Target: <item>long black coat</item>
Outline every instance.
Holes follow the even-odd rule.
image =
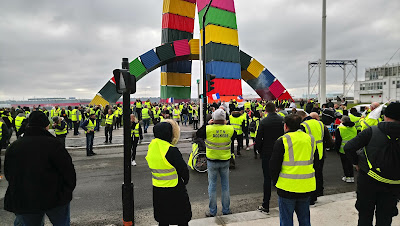
[[[283,117],[280,116],[275,113],[268,113],[268,116],[266,118],[262,119],[258,128],[256,139],[256,148],[259,152],[261,157],[269,159],[271,156],[272,152],[275,142],[278,138],[284,134],[284,128]]]
[[[7,149],[5,155],[5,163],[4,168],[5,176],[9,184],[6,193],[4,203],[4,209],[17,214],[36,213],[48,210],[69,203],[72,199],[72,194],[76,184],[76,175],[73,163],[71,157],[61,142],[43,128],[35,127],[27,127],[24,136],[13,143]]]

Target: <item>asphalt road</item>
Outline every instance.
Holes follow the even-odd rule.
[[[77,186],[74,192],[74,197],[71,203],[71,219],[73,225],[122,225],[122,215],[121,186],[123,179],[123,162],[122,147],[116,148],[103,148],[94,150],[99,154],[92,157],[85,157],[85,150],[70,150],[77,173]],[[232,170],[230,175],[231,209],[235,213],[255,210],[262,201],[263,179],[260,159],[254,159],[252,151],[242,151],[243,155],[237,158],[236,169]],[[153,218],[151,174],[144,159],[147,149],[147,145],[138,146],[137,166],[132,167],[133,183],[134,183],[135,217],[136,225],[155,225],[156,223]],[[193,219],[204,217],[204,213],[208,209],[207,174],[190,171],[190,181],[187,187],[193,211]],[[336,154],[328,152],[324,167],[325,181],[325,194],[341,193],[355,190],[355,184],[347,184],[341,181],[342,171],[340,160]],[[3,210],[3,199],[0,199],[0,225],[12,225],[14,215]],[[177,145],[187,161],[191,148],[191,143],[181,143]],[[272,190],[271,207],[277,207],[277,200],[276,189]],[[221,214],[221,205],[219,200],[218,205],[218,214]]]

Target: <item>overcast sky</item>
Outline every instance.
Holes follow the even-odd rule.
[[[112,76],[112,69],[121,67],[121,57],[127,57],[132,60],[150,49],[160,45],[161,37],[162,0],[114,0],[71,0],[67,1],[55,0],[0,0],[0,100],[40,97],[65,97],[92,98]],[[240,48],[258,60],[272,72],[295,97],[299,97],[307,92],[307,63],[320,59],[321,49],[321,28],[322,0],[235,0]],[[400,46],[400,0],[327,0],[327,59],[359,59],[359,78],[363,79],[366,67],[383,66]],[[131,96],[159,96],[160,76],[160,68],[142,78],[138,85],[138,93]],[[342,92],[342,70],[329,68],[327,72],[327,93]],[[199,64],[196,60],[193,65],[192,86],[192,97],[197,96],[196,80],[199,76]],[[243,95],[257,94],[243,81]],[[196,17],[195,38],[199,38],[199,25]],[[390,63],[400,63],[400,52]]]

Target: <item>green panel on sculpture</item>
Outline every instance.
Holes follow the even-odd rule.
[[[137,57],[136,59],[132,61],[129,65],[129,69],[131,74],[135,76],[137,79],[138,80],[142,78],[145,74],[146,73],[146,69],[145,67]]]
[[[175,98],[176,99],[190,99],[191,95],[191,87],[184,87],[166,86],[161,86],[161,90],[160,91],[161,95],[161,99],[167,99],[171,97]]]
[[[248,66],[249,67],[252,57],[245,53],[246,52],[240,51],[240,61],[242,70],[247,70]]]
[[[206,20],[205,25],[212,24],[233,29],[237,29],[236,17],[235,13],[216,8],[212,7],[210,7],[206,17]],[[203,9],[203,10],[199,12],[199,18],[203,18],[206,8]],[[203,29],[202,22],[202,20],[198,20],[200,21],[200,29]]]

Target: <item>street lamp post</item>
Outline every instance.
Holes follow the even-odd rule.
[[[202,56],[203,70],[202,74],[203,90],[203,97],[202,95],[203,103],[203,123],[206,124],[207,108],[207,84],[206,77],[207,79],[206,72],[206,29],[205,24],[206,16],[211,5],[213,0],[210,0],[210,1],[202,18],[202,28],[203,26],[202,42],[203,46],[202,51]]]

